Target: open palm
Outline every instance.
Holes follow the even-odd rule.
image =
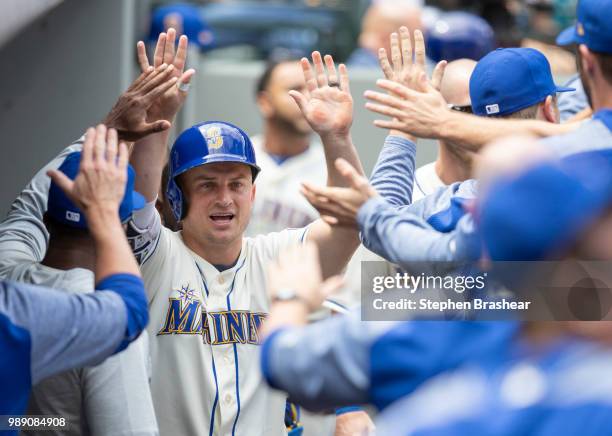
[[[290,95],[294,98],[312,129],[320,135],[339,134],[347,134],[350,128],[353,118],[353,100],[350,92],[348,75],[346,68],[342,63],[339,67],[339,76],[331,56],[325,56],[325,62],[327,69],[326,73],[320,53],[315,51],[312,55],[314,71],[306,58],[301,59],[301,63],[307,88],[307,92],[303,94],[298,91],[290,91]]]

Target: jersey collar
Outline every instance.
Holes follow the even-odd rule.
[[[601,109],[594,114],[593,118],[598,120],[601,121],[612,133],[612,109]]]

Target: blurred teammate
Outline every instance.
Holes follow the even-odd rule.
[[[66,418],[78,434],[102,435],[126,431],[144,434],[158,434],[148,381],[149,369],[148,344],[146,334],[122,353],[97,366],[75,369],[43,380],[33,388],[27,412],[31,415],[60,415]],[[95,288],[94,275],[96,260],[96,246],[92,235],[88,230],[84,215],[57,185],[52,183],[48,200],[48,211],[42,224],[35,213],[25,213],[20,215],[21,226],[17,224],[16,216],[0,226],[2,258],[2,276],[11,280],[52,288],[70,293],[92,292]],[[132,211],[144,205],[144,199],[133,191],[134,172],[130,167],[126,193],[120,206],[120,217],[124,223],[131,217]],[[59,170],[74,180],[79,170],[80,152],[70,153],[60,166]],[[36,231],[37,226],[46,227],[49,234],[49,243],[45,253],[46,242],[42,234]],[[104,141],[105,129],[99,125],[96,135],[96,141]],[[112,420],[108,417],[127,409],[135,413],[123,414]],[[39,263],[35,255],[39,251],[44,253],[44,259]],[[30,233],[21,231],[25,222],[30,228]],[[27,193],[18,200],[27,202]],[[89,141],[94,141],[91,131]]]
[[[87,133],[78,174],[66,174],[56,170],[48,172],[55,184],[55,189],[61,189],[77,208],[65,211],[65,219],[82,222],[86,219],[96,252],[95,266],[96,292],[82,295],[70,295],[50,289],[5,281],[0,282],[0,343],[2,350],[0,361],[3,395],[0,401],[0,412],[4,415],[20,415],[25,412],[30,387],[45,378],[73,368],[97,364],[107,357],[124,349],[140,335],[148,320],[145,295],[139,270],[126,239],[118,211],[126,190],[128,155],[126,144],[117,144],[117,132],[100,126],[96,134],[92,128]],[[148,428],[139,427],[137,431],[145,431],[149,434],[156,434],[154,417]],[[70,421],[71,416],[66,416],[67,425],[75,424]],[[106,429],[113,428],[113,423],[106,423]],[[132,197],[132,190],[128,187],[127,195]]]
[[[414,202],[432,193],[438,188],[443,187],[455,182],[469,179],[471,170],[472,153],[457,146],[447,144],[439,140],[437,160],[421,167],[416,170],[412,200]],[[469,92],[470,77],[476,65],[475,61],[467,59],[461,59],[449,63],[446,67],[440,86],[440,91],[447,103],[452,106],[453,110],[468,112],[472,111]]]
[[[326,276],[337,273],[346,263],[359,243],[356,231],[336,231],[319,219],[307,227],[250,238],[244,237],[256,191],[253,182],[259,171],[250,140],[242,130],[225,122],[204,122],[187,129],[176,140],[170,155],[170,180],[167,191],[174,214],[182,224],[182,231],[175,233],[161,226],[160,218],[153,206],[159,184],[167,146],[167,133],[149,136],[135,144],[130,158],[137,172],[136,186],[150,203],[135,215],[130,227],[131,238],[147,284],[152,322],[150,328],[153,370],[152,391],[161,433],[181,435],[204,433],[263,435],[284,434],[285,397],[268,389],[262,382],[257,366],[258,340],[257,329],[266,315],[270,303],[265,284],[265,266],[285,247],[307,240],[316,242],[325,254],[322,267]],[[353,118],[346,68],[341,65],[337,73],[331,57],[326,57],[327,74],[319,52],[313,53],[314,71],[306,59],[301,61],[308,94],[290,91],[311,127],[321,136],[327,162],[341,156],[361,167],[348,132]],[[186,37],[179,38],[179,49],[175,52],[173,29],[159,38],[154,60],[156,66],[163,62],[174,65],[176,77],[183,77]],[[149,111],[152,118],[173,119],[184,100],[185,88],[177,87],[161,98],[159,107]],[[342,178],[328,163],[328,181],[333,185]],[[149,62],[140,49],[140,64],[146,68]]]
[[[390,54],[389,35],[401,26],[406,26],[412,31],[423,28],[421,16],[422,1],[405,1],[381,0],[372,3],[364,15],[358,42],[359,47],[352,53],[347,62],[348,65],[353,67],[374,68],[378,67],[378,51],[382,46]]]
[[[325,184],[327,176],[324,152],[320,142],[316,140],[312,130],[297,104],[288,93],[293,89],[304,93],[305,87],[303,73],[299,61],[288,60],[269,64],[257,83],[257,104],[264,119],[263,134],[252,138],[258,164],[262,171],[257,180],[257,194],[247,232],[248,237],[289,228],[303,227],[318,218],[318,213],[299,193],[300,183],[304,181],[319,184]]]

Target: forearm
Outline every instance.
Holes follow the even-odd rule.
[[[269,314],[266,319],[265,323],[262,328],[262,336],[264,339],[276,330],[280,328],[292,326],[293,327],[305,325],[308,323],[308,310],[305,304],[299,300],[297,301],[287,301],[277,302],[273,304]]]
[[[163,132],[149,135],[135,143],[130,156],[130,164],[133,166],[136,173],[135,184],[135,190],[143,195],[148,203],[156,199],[160,185],[163,169],[167,161],[168,149],[168,142],[169,134],[167,130]]]
[[[134,275],[140,277],[140,271],[126,237],[125,232],[118,216],[117,211],[112,208],[106,210],[100,209],[87,211],[87,219],[90,232],[93,238],[96,252],[96,259],[95,272],[96,282],[99,282],[109,276],[122,273]]]
[[[386,139],[375,166],[370,179],[371,186],[375,188],[379,195],[389,203],[397,206],[406,205],[411,203],[414,180],[416,147],[415,143],[403,137],[389,135]]]
[[[338,186],[336,187],[348,186],[346,181],[339,173],[335,166],[335,162],[338,158],[342,158],[352,165],[362,176],[364,173],[359,157],[349,133],[336,134],[320,135],[324,149],[328,176],[328,186]]]
[[[518,120],[481,117],[458,113],[449,112],[443,122],[438,123],[438,138],[448,143],[455,144],[467,150],[477,152],[485,145],[497,139],[507,136],[520,134],[533,136],[542,138],[564,134],[572,131],[578,127],[577,123],[556,124],[537,120]]]

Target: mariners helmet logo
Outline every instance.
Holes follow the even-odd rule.
[[[220,149],[223,145],[223,139],[220,128],[215,126],[208,128],[205,132],[205,138],[209,149]]]

